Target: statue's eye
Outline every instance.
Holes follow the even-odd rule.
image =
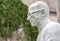
[[[35,14],[37,12],[32,12],[32,14]]]

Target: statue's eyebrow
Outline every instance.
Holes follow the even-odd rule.
[[[37,12],[41,12],[43,10],[37,10],[33,12],[30,12],[33,14]]]

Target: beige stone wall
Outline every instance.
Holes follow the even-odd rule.
[[[48,0],[47,3],[49,6],[51,11],[56,12],[56,0]]]

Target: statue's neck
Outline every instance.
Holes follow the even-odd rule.
[[[44,19],[42,20],[41,20],[38,26],[38,32],[40,32],[44,27],[45,26],[51,21],[48,19]]]

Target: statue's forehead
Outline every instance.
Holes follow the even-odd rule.
[[[39,6],[33,6],[29,8],[29,11],[32,11],[41,9],[41,7]]]
[[[29,8],[29,11],[30,13],[38,11],[42,11],[43,7],[39,6],[33,6]]]

